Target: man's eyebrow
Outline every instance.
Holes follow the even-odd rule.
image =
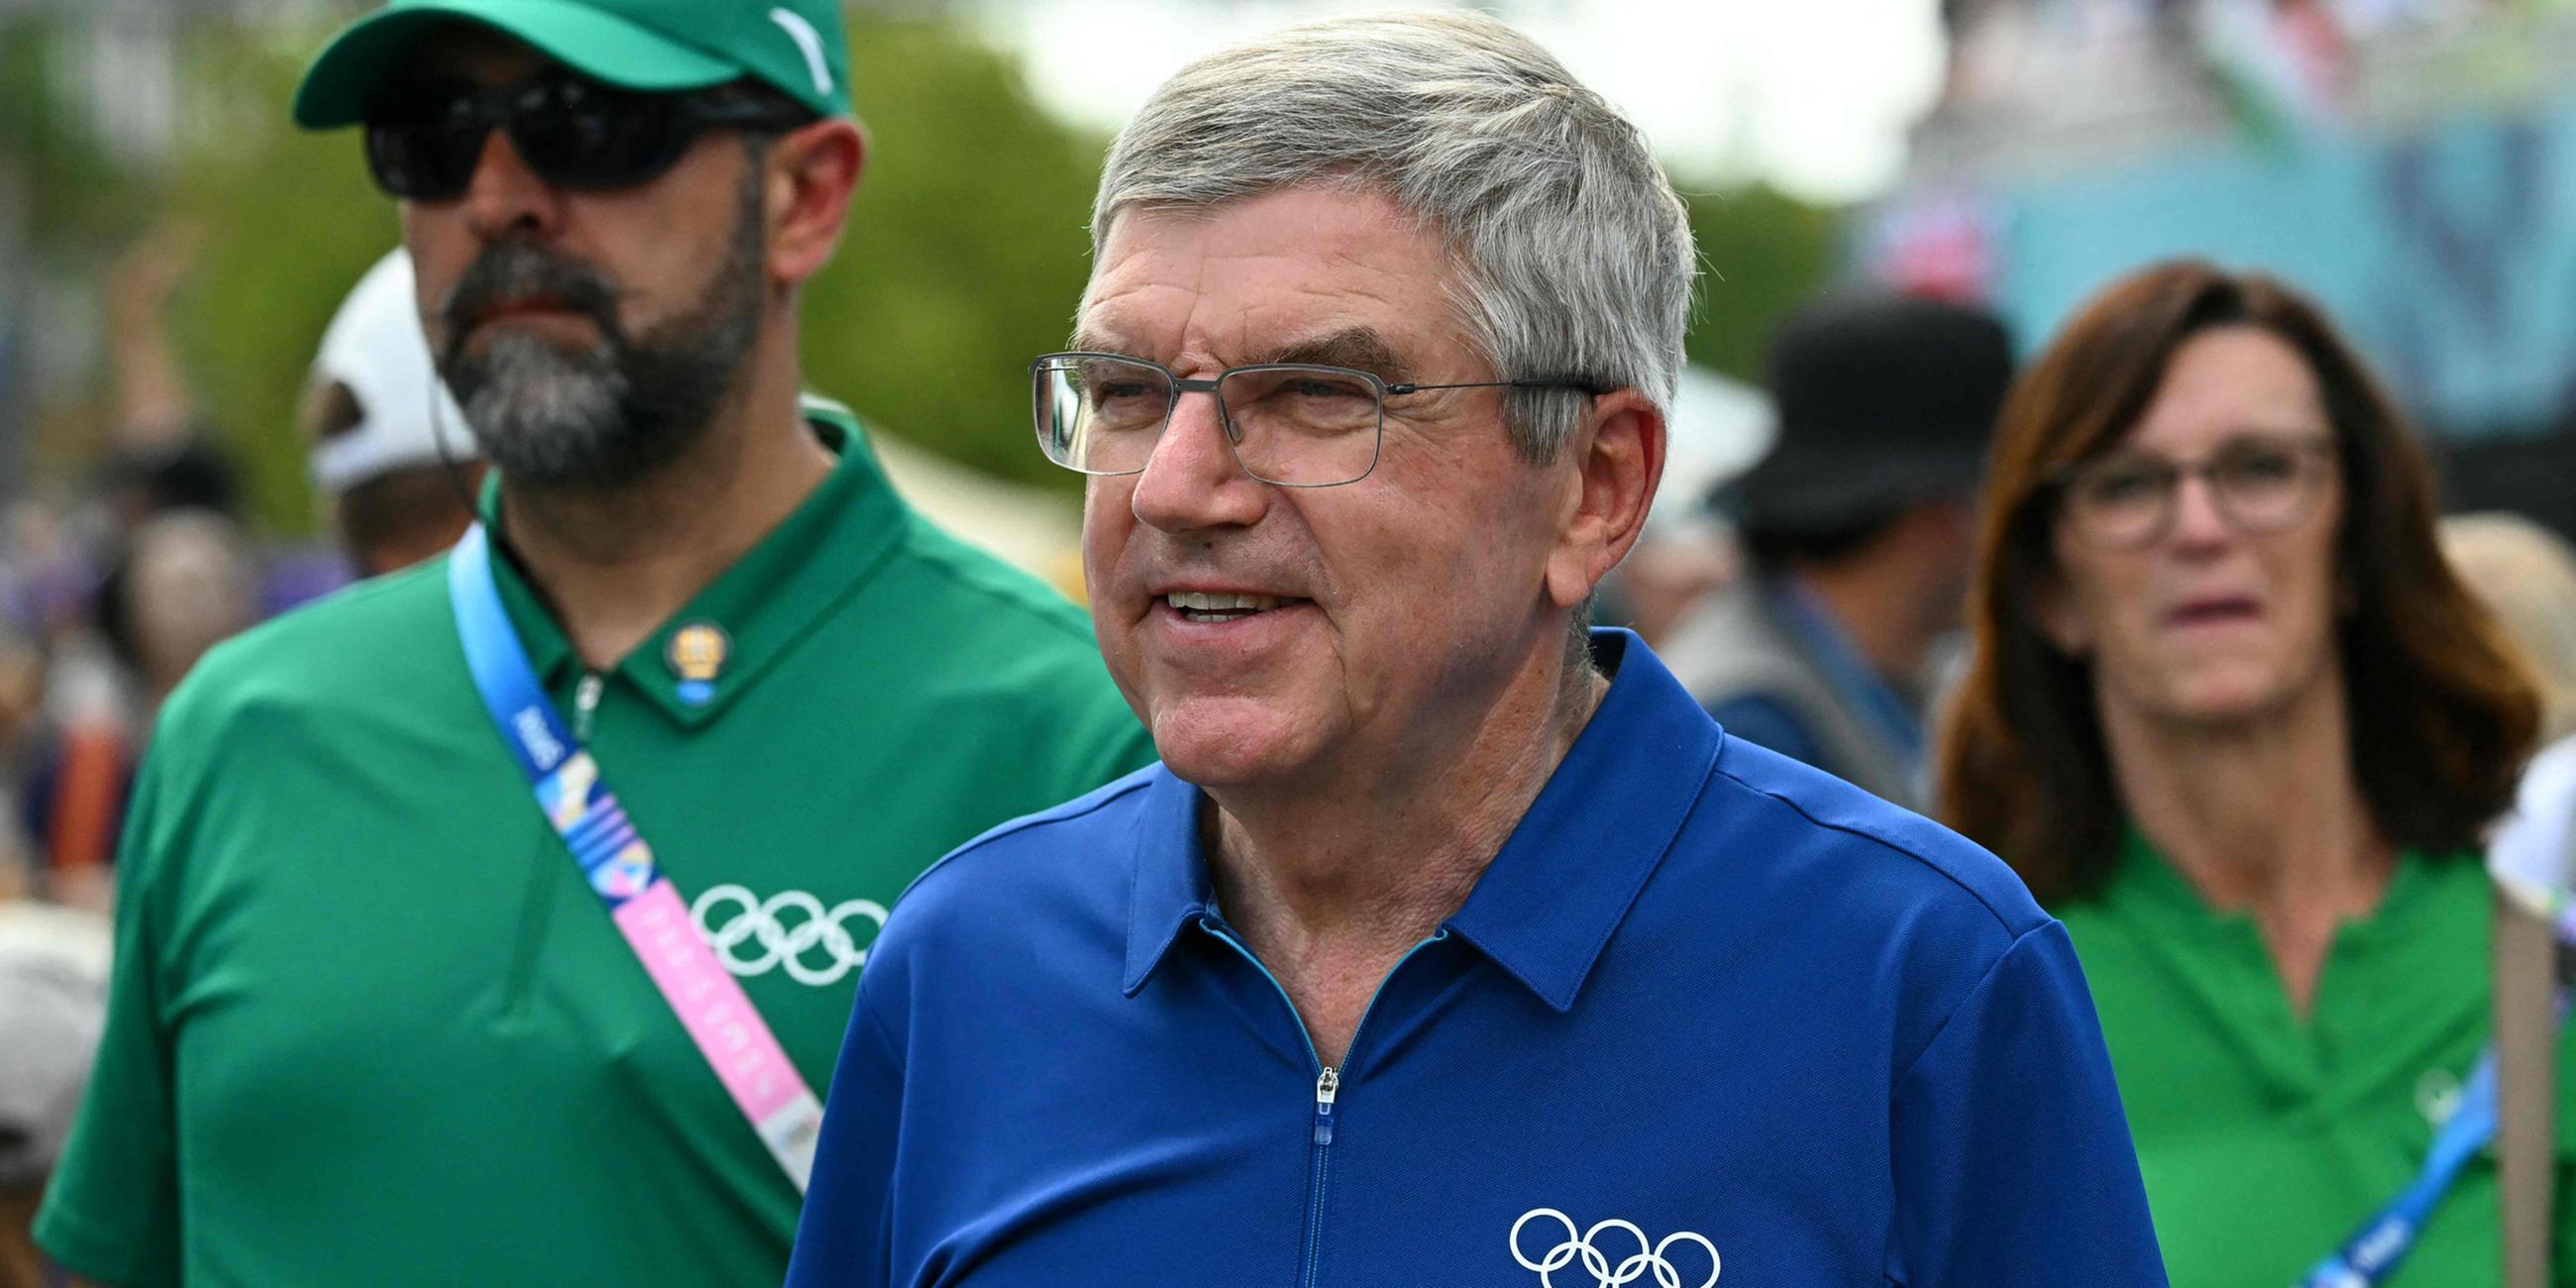
[[[1364,325],[1288,343],[1262,354],[1250,355],[1236,365],[1297,364],[1344,367],[1369,372],[1391,383],[1404,383],[1404,365],[1382,334]],[[1135,354],[1115,332],[1078,326],[1068,343],[1072,351],[1117,354]]]
[[[1078,327],[1068,342],[1068,351],[1117,354],[1127,352],[1116,338],[1106,333],[1095,331],[1086,326]]]
[[[1391,345],[1374,329],[1362,326],[1350,328],[1286,345],[1260,361],[1274,363],[1336,366],[1356,369],[1376,375],[1390,383],[1404,383],[1403,364]]]

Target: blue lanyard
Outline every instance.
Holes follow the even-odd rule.
[[[540,807],[659,992],[754,1131],[800,1194],[807,1187],[821,1120],[821,1105],[738,982],[700,937],[673,883],[659,871],[650,848],[607,787],[595,759],[580,745],[546,696],[498,594],[485,528],[470,527],[451,554],[450,595],[466,660],[486,709],[512,751]]]
[[[2294,1288],[2370,1288],[2383,1282],[2413,1248],[2424,1225],[2470,1159],[2493,1139],[2498,1124],[2496,1055],[2491,1043],[2480,1055],[2462,1091],[2458,1105],[2439,1130],[2415,1178],[2341,1246],[2307,1273]]]
[[[478,523],[467,532],[450,556],[450,591],[468,667],[487,710],[591,887],[611,911],[649,886],[658,874],[648,847],[637,846],[637,833],[540,683],[502,603],[493,576],[488,538]]]

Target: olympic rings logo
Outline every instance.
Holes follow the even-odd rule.
[[[1608,1219],[1581,1231],[1567,1214],[1544,1206],[1523,1214],[1512,1226],[1509,1237],[1513,1257],[1519,1265],[1538,1274],[1542,1288],[1577,1288],[1572,1282],[1561,1286],[1554,1283],[1552,1274],[1580,1263],[1581,1272],[1593,1281],[1593,1288],[1617,1288],[1637,1282],[1651,1273],[1656,1288],[1714,1288],[1721,1274],[1719,1254],[1709,1239],[1689,1231],[1674,1232],[1659,1242],[1651,1242],[1640,1227],[1624,1220]],[[1533,1219],[1550,1217],[1564,1228],[1564,1238],[1534,1260],[1523,1248],[1523,1230]],[[1683,1268],[1666,1255],[1678,1243],[1696,1244],[1708,1259],[1708,1276],[1695,1284],[1685,1282]],[[1595,1243],[1605,1231],[1617,1231],[1636,1241],[1637,1251],[1612,1264],[1608,1251]],[[1695,1268],[1697,1258],[1689,1257],[1688,1262]]]
[[[698,930],[727,970],[737,976],[758,976],[783,967],[793,979],[810,986],[830,986],[864,965],[869,951],[851,935],[847,924],[855,917],[874,924],[867,936],[871,945],[888,917],[885,907],[873,901],[855,898],[826,910],[819,899],[804,891],[788,890],[763,901],[742,885],[724,884],[705,890],[692,905],[691,916]],[[735,909],[720,925],[710,925],[711,912],[728,904]],[[747,943],[752,951],[737,953]]]

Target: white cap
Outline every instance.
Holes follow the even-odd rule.
[[[315,444],[311,461],[313,479],[320,489],[335,494],[395,470],[441,461],[439,442],[444,439],[447,459],[464,460],[479,455],[461,411],[437,376],[416,310],[413,267],[406,252],[398,248],[374,266],[351,293],[325,333],[311,376],[315,387],[338,381],[353,394],[361,415],[355,427]]]

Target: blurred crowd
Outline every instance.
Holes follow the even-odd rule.
[[[2099,892],[2105,875],[2061,868],[2062,856],[2137,843],[2182,796],[2131,800],[2126,747],[2061,639],[2109,644],[2145,596],[2178,594],[2149,573],[2052,604],[2023,578],[2053,523],[2116,528],[2116,558],[2172,560],[2183,585],[2292,527],[2322,524],[2323,465],[2243,430],[2297,425],[2297,388],[2312,385],[2307,433],[2324,453],[2364,450],[2379,487],[2348,471],[2341,502],[2397,535],[2335,540],[2328,525],[2271,590],[2237,588],[2159,611],[2259,618],[2279,592],[2321,614],[2287,654],[2243,660],[2253,676],[2195,680],[2138,627],[2137,687],[2181,686],[2145,702],[2178,764],[2224,756],[2277,686],[2314,671],[2345,676],[2343,693],[2404,694],[2445,647],[2530,676],[2540,701],[2527,718],[2505,705],[2425,768],[2457,781],[2400,811],[2432,845],[2476,847],[2533,742],[2576,736],[2576,554],[2563,537],[2511,513],[2456,514],[2439,520],[2442,564],[2341,568],[2331,551],[2432,541],[2433,482],[2417,445],[2322,318],[2265,280],[2176,264],[2109,292],[2017,376],[2014,340],[1984,309],[1857,286],[1813,301],[1778,330],[1765,383],[1771,443],[1751,468],[1659,502],[1665,512],[1603,592],[1598,617],[1637,628],[1727,729],[1968,829],[2058,899]],[[71,1116],[104,995],[117,825],[158,705],[207,649],[254,622],[357,578],[399,568],[442,551],[467,522],[480,466],[418,334],[408,263],[397,252],[356,285],[305,377],[304,420],[334,548],[263,547],[246,535],[220,434],[200,423],[156,316],[186,264],[185,240],[166,236],[135,248],[109,288],[122,426],[83,487],[12,500],[0,540],[0,773],[11,807],[0,826],[0,1027],[12,1037],[0,1105],[0,1189],[24,1200],[0,1219],[23,1230],[33,1191]],[[2220,372],[2208,404],[2178,410],[2177,451],[2122,456],[2152,431],[2197,337],[2258,334],[2294,409],[2232,405],[2263,373]],[[2354,810],[2370,813],[2376,762],[2418,739],[2454,739],[2480,718],[2436,711],[2380,728],[2355,709],[2321,727],[2348,730]],[[2404,612],[2461,619],[2431,643],[2355,620]],[[2300,756],[2274,749],[2254,761],[2295,777],[2251,787],[2264,806],[2302,784]],[[20,1247],[0,1271],[36,1283],[32,1253]],[[2334,924],[2331,906],[2301,934],[2312,953]],[[2451,682],[2510,693],[2504,670]],[[2135,334],[2146,312],[2165,317],[2163,333]]]
[[[413,313],[408,263],[393,255],[355,287],[303,383],[302,416],[327,543],[261,541],[248,525],[240,473],[220,428],[202,421],[164,322],[171,296],[196,264],[192,237],[178,229],[141,242],[120,260],[104,292],[118,418],[96,461],[70,485],[18,489],[0,522],[0,778],[12,806],[0,821],[0,889],[103,912],[125,796],[158,707],[207,650],[241,629],[363,577],[406,565],[444,549],[464,527],[477,465],[459,414],[435,383]]]
[[[2131,800],[2146,753],[2114,731],[2114,679],[2070,661],[2111,642],[2142,611],[2259,619],[2276,593],[2319,614],[2278,656],[2174,658],[2151,621],[2132,632],[2143,717],[2175,762],[2231,765],[2279,688],[2323,672],[2351,699],[2449,682],[2466,708],[2370,720],[2366,705],[2315,727],[2349,742],[2317,754],[2352,766],[2351,812],[2393,809],[2435,847],[2474,847],[2504,805],[2528,747],[2576,734],[2576,554],[2564,537],[2512,513],[2433,515],[2434,483],[2416,442],[2324,320],[2275,283],[2171,264],[2115,287],[2024,365],[2002,323],[1980,307],[1855,286],[1814,300],[1776,333],[1763,393],[1769,444],[1749,470],[1691,477],[1603,591],[1597,617],[1638,630],[1727,729],[1962,827],[2009,857],[2053,903],[2100,894],[2108,875],[2062,865],[2209,817],[2171,782]],[[220,435],[198,421],[156,315],[186,262],[184,240],[165,237],[135,248],[109,288],[122,425],[83,488],[18,497],[0,533],[0,769],[11,807],[0,823],[0,1025],[12,1037],[0,1102],[0,1191],[19,1195],[15,1230],[73,1111],[104,993],[117,825],[158,705],[206,650],[246,626],[356,578],[391,571],[443,551],[467,522],[481,466],[419,338],[407,260],[393,253],[356,286],[304,379],[303,419],[333,549],[259,545],[245,533]],[[2117,533],[2102,558],[2172,565],[2050,595],[2027,583],[2041,544],[2063,562],[2087,522]],[[2217,371],[2203,402],[2164,411],[2212,335],[2255,337],[2257,371]],[[2314,782],[2315,755],[2257,750],[2251,797],[2264,808]],[[2264,940],[2307,944],[2309,969],[2339,910],[2325,906]],[[2422,772],[2454,779],[2412,803],[2376,799]],[[2276,558],[2261,547],[2303,524],[2318,533],[2301,555]],[[0,1260],[0,1282],[37,1283],[31,1251]],[[2247,403],[2267,373],[2292,391],[2281,407]],[[2300,426],[2315,458],[2249,430]],[[2396,772],[2373,767],[2419,745],[2442,753]],[[2327,459],[2342,459],[2341,517],[2329,511]],[[2283,581],[2227,584],[2241,558]],[[2529,676],[2538,706],[2513,707],[2514,674]],[[2121,984],[2093,959],[2095,988],[2116,997]],[[2456,621],[2410,637],[2399,619]],[[2398,561],[2352,569],[2345,551]],[[2148,435],[2174,436],[2173,451],[2141,450]]]
[[[1690,479],[1604,590],[1597,617],[1636,628],[1728,730],[1951,822],[2005,855],[2060,910],[2118,878],[2065,863],[2205,826],[2211,801],[2142,767],[2165,757],[2174,780],[2198,762],[2252,774],[2232,792],[2267,811],[2335,760],[2351,767],[2344,832],[2381,810],[2422,831],[2384,844],[2473,849],[2505,805],[2528,748],[2576,734],[2576,553],[2561,535],[2505,512],[2448,515],[2433,529],[2434,484],[2419,445],[2324,318],[2266,279],[2176,263],[2115,286],[2025,365],[2001,322],[1980,307],[1857,286],[1814,300],[1774,336],[1764,393],[1770,443],[1749,470]],[[260,545],[247,535],[220,433],[199,422],[157,317],[189,256],[183,237],[138,245],[109,287],[121,426],[81,488],[18,496],[0,530],[0,909],[0,1030],[9,1034],[0,1112],[0,1223],[19,1230],[73,1110],[104,994],[118,822],[158,706],[207,649],[266,615],[445,550],[468,520],[481,466],[420,340],[407,260],[391,254],[355,287],[304,378],[303,419],[333,549]],[[2177,620],[2260,620],[2286,603],[2316,614],[2306,630],[2249,652],[2158,642]],[[2264,930],[2265,944],[2304,953],[2308,990],[2340,910],[2328,904]],[[2262,732],[2282,694],[2317,674],[2335,676],[2336,718]],[[2253,370],[2216,368],[2193,403],[2191,362],[2226,363],[2212,337],[2251,342]],[[2026,582],[2048,560],[2066,577],[2084,557],[2102,559],[2095,586]],[[39,1283],[30,1249],[0,1257],[0,1283]],[[2106,953],[2089,959],[2097,991],[2120,996]],[[2425,710],[2370,718],[2426,684]],[[2139,700],[2134,733],[2116,722],[2124,686]],[[2314,531],[2298,553],[2271,552],[2282,532]],[[2078,557],[2087,524],[2108,535],[2099,555]],[[2515,676],[2528,676],[2537,706],[2515,706]],[[2288,394],[2262,405],[2266,377]]]

